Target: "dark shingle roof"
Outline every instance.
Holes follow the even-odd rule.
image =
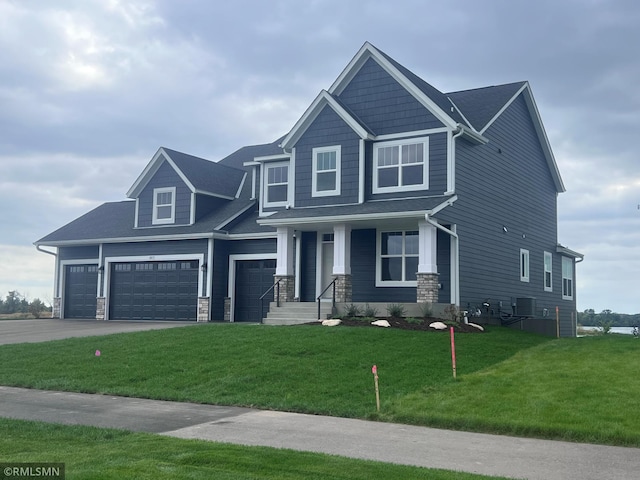
[[[482,130],[485,126],[500,110],[526,82],[518,82],[507,84],[447,93],[448,97],[453,101],[463,114],[476,130]]]
[[[271,143],[247,146],[246,146],[239,149],[229,155],[218,162],[219,164],[239,169],[247,169],[242,165],[246,162],[250,162],[256,157],[283,154],[283,150],[279,145],[285,137],[283,136]]]
[[[193,225],[172,226],[158,226],[150,228],[134,228],[135,201],[109,202],[103,204],[39,240],[34,243],[42,245],[53,245],[69,242],[82,242],[102,240],[129,239],[135,240],[147,237],[170,236],[183,236],[213,233],[219,227],[218,233],[226,233],[225,226],[229,219],[246,210],[250,211],[255,202],[245,197],[229,202],[221,208],[217,209],[201,219]]]
[[[163,149],[180,170],[188,179],[197,191],[227,197],[233,197],[235,196],[245,174],[245,171],[173,150],[163,147]]]
[[[410,81],[437,105],[441,109],[457,123],[467,124],[457,111],[452,111],[452,105],[451,103],[445,94],[428,83],[408,69],[396,61],[391,57],[382,51],[378,49],[381,54]]]
[[[414,212],[418,214],[423,213],[436,207],[452,197],[442,195],[440,196],[405,199],[394,199],[383,201],[372,201],[360,204],[325,207],[303,208],[297,208],[285,210],[281,210],[270,216],[264,219],[268,221],[275,220],[283,220],[286,224],[286,220],[303,219],[311,218],[318,219],[339,216],[363,216],[379,214],[400,213]]]

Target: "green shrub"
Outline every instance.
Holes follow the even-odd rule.
[[[422,314],[422,318],[426,319],[427,318],[431,318],[433,314],[432,303],[428,302],[423,303],[419,304],[421,313]]]
[[[389,304],[387,307],[387,312],[390,317],[395,318],[402,318],[404,317],[406,312],[404,306],[400,304]]]
[[[350,318],[357,317],[361,316],[361,308],[354,304],[348,304],[350,305],[346,305],[345,310],[344,316]]]
[[[374,307],[371,306],[367,303],[365,307],[364,306],[363,315],[366,317],[377,317],[378,315],[378,310]]]

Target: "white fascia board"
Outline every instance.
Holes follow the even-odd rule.
[[[162,163],[161,154],[176,172],[181,179],[187,186],[191,192],[195,192],[196,190],[194,186],[177,166],[165,150],[161,147],[156,153],[129,190],[126,195],[129,198],[136,198],[160,167]]]
[[[239,186],[235,196],[236,199],[239,198],[245,182],[247,177],[247,172],[245,172]]]
[[[330,94],[338,95],[343,91],[359,70],[369,58],[373,57],[378,64],[417,100],[437,117],[442,123],[450,128],[455,128],[456,122],[444,111],[394,66],[372,45],[367,41],[332,85],[329,90]]]
[[[273,232],[256,233],[246,234],[230,234],[224,238],[231,240],[240,240],[263,239],[274,239],[278,237],[275,231]]]
[[[288,160],[291,156],[289,152],[280,154],[265,156],[254,157],[254,162],[247,162],[243,165],[259,165],[263,163],[263,162],[276,161]]]
[[[335,112],[360,138],[368,139],[372,136],[341,106],[335,101],[327,91],[322,90],[295,125],[289,133],[283,140],[281,144],[282,148],[287,150],[293,147],[297,141],[304,133],[313,122],[325,106],[332,108]]]
[[[428,216],[432,216],[436,214],[445,208],[452,205],[456,200],[457,202],[458,197],[459,196],[455,195],[428,211]]]
[[[38,242],[33,245],[59,247],[70,246],[93,245],[102,243],[106,244],[115,243],[135,243],[159,241],[178,240],[187,240],[207,238],[213,238],[224,239],[229,237],[225,234],[219,233],[198,233],[194,234],[159,235],[136,237],[102,238],[80,240],[75,240],[57,241],[42,243]]]
[[[233,196],[221,195],[208,191],[200,190],[193,190],[192,193],[195,194],[200,194],[212,197],[219,198],[227,200],[233,200],[237,198],[238,197]],[[181,225],[176,225],[179,226]]]
[[[328,224],[343,223],[364,220],[377,220],[407,218],[424,218],[425,210],[415,211],[391,212],[367,214],[335,215],[323,217],[306,217],[283,219],[272,219],[266,218],[257,220],[257,224],[268,226],[290,226],[300,224],[307,224],[312,223],[321,224],[330,223]]]
[[[535,129],[540,142],[553,178],[556,188],[559,193],[565,192],[566,190],[563,182],[552,150],[542,122],[540,114],[532,94],[529,83],[525,82],[523,85],[512,97],[478,133],[483,134],[515,100],[519,95],[524,93],[524,98],[530,113],[532,117]]]
[[[563,255],[577,259],[583,260],[585,255],[578,252],[572,250],[559,244],[558,244],[556,248],[556,253],[559,253]]]
[[[488,143],[490,139],[488,139],[476,131],[469,128],[461,124],[457,124],[462,132],[463,136],[470,141],[479,145],[483,145]]]

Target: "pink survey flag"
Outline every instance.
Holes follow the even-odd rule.
[[[96,350],[95,352],[95,356],[99,357],[100,355],[101,357],[101,352],[100,350]]]
[[[373,375],[377,374],[377,367],[378,366],[374,365],[372,367],[372,374],[375,374]]]

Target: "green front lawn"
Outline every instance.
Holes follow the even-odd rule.
[[[451,428],[612,444],[640,446],[640,415],[636,414],[640,388],[640,341],[630,336],[615,335],[574,339],[551,339],[495,326],[483,334],[457,334],[456,339],[458,381],[452,379],[448,333],[355,327],[210,325],[29,344],[0,346],[0,384],[35,388],[125,395],[159,399],[248,406],[350,417],[369,418]],[[378,365],[382,410],[376,413],[371,365]]]

